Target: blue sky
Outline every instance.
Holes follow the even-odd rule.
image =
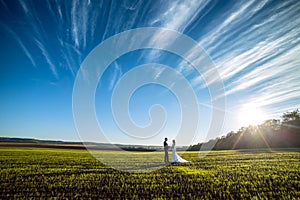
[[[199,1],[195,0],[183,1],[179,0],[169,1],[77,1],[45,0],[41,1],[19,0],[0,0],[0,111],[0,136],[21,137],[78,141],[80,139],[73,119],[72,106],[72,96],[74,81],[82,62],[97,45],[114,35],[130,29],[145,27],[165,28],[177,31],[194,39],[207,53],[214,63],[224,85],[226,101],[224,127],[217,135],[222,135],[253,122],[251,118],[278,118],[284,112],[299,108],[300,96],[300,2],[296,0],[278,1],[274,0],[242,1]],[[194,143],[209,139],[208,130],[211,123],[212,107],[210,92],[208,88],[209,83],[203,81],[203,77],[212,76],[209,72],[199,75],[188,62],[178,56],[164,51],[151,49],[141,49],[123,55],[114,61],[105,72],[99,83],[95,97],[95,111],[104,131],[113,143],[161,144],[163,137],[175,138],[177,130],[180,126],[180,107],[176,98],[168,89],[158,85],[150,84],[138,89],[129,101],[129,110],[133,121],[140,126],[145,126],[150,123],[148,111],[153,104],[161,104],[168,115],[164,130],[155,137],[141,141],[127,136],[115,125],[111,109],[111,96],[118,81],[129,71],[140,65],[150,63],[159,63],[173,68],[190,82],[198,98],[199,110],[199,128]],[[158,76],[164,71],[156,66],[153,73]],[[169,41],[161,35],[152,35],[160,41]],[[196,52],[191,49],[186,55],[192,57]],[[241,120],[241,112],[246,112],[247,117]]]

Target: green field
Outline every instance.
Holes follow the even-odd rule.
[[[229,151],[213,151],[204,157],[199,157],[199,152],[186,152],[181,156],[193,162],[187,165],[172,165],[147,173],[133,173],[120,171],[102,164],[85,150],[48,149],[30,148],[14,148],[0,147],[1,173],[0,192],[0,199],[9,199],[13,198],[24,199],[36,198],[81,199],[168,199],[172,198],[179,199],[300,199],[300,154],[299,149],[281,150],[251,150],[239,151],[235,150]],[[118,152],[98,151],[98,155],[110,156],[120,154]],[[122,155],[115,160],[125,166],[127,162],[122,162]],[[155,156],[163,158],[162,152],[154,152]],[[139,156],[144,153],[134,153]],[[135,165],[141,164],[136,160]]]

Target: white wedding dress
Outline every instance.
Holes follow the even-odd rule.
[[[172,163],[183,163],[190,162],[180,157],[176,152],[176,147],[174,143],[172,145]]]

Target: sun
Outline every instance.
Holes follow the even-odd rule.
[[[265,119],[266,121],[266,115],[261,108],[260,108],[254,104],[245,104],[239,111],[239,120],[241,124],[241,125],[245,126],[252,125],[257,125],[261,124]]]

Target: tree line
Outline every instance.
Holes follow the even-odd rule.
[[[260,125],[244,127],[240,128],[237,132],[231,131],[225,136],[220,137],[209,141],[205,143],[199,143],[195,145],[191,145],[188,150],[199,150],[206,145],[207,147],[211,144],[214,145],[213,149],[216,150],[243,149],[266,148],[300,148],[300,113],[298,109],[291,112],[287,112],[282,115],[281,120],[277,119],[270,119],[265,121]]]

